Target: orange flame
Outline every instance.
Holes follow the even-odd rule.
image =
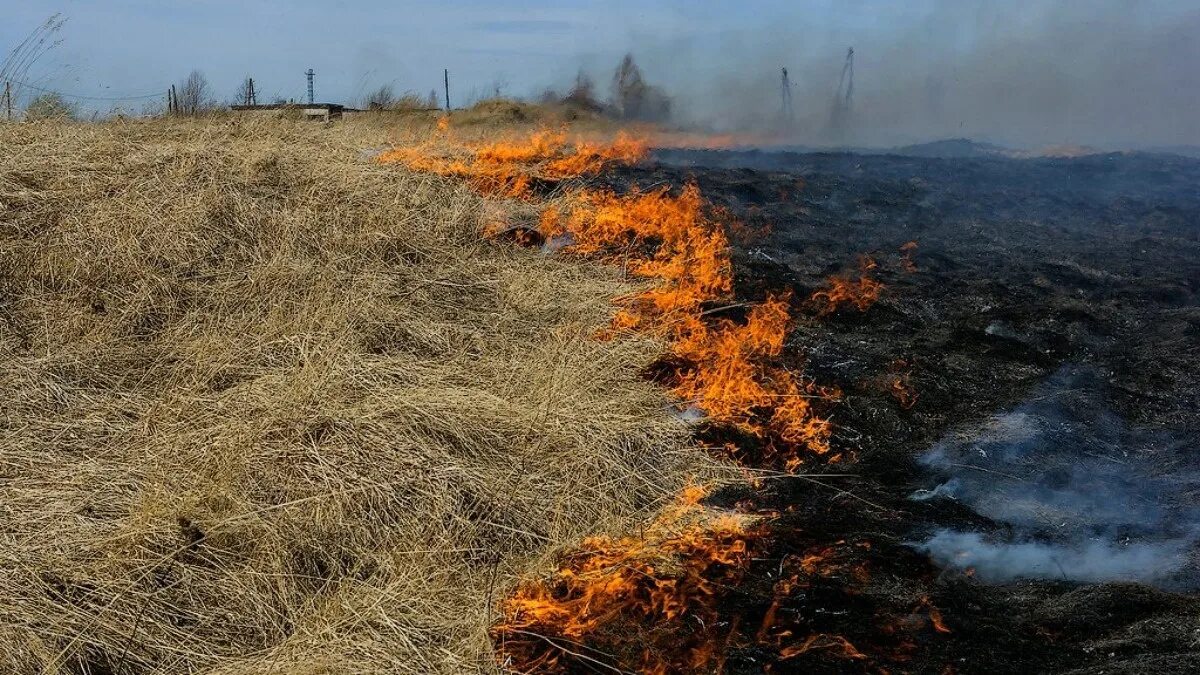
[[[675,195],[664,189],[626,194],[577,189],[558,205],[543,208],[537,227],[543,239],[567,241],[573,253],[623,265],[630,275],[655,281],[655,287],[621,300],[611,331],[641,331],[664,339],[682,365],[672,386],[675,394],[705,410],[710,419],[765,440],[766,451],[760,459],[793,470],[801,464],[803,452],[828,453],[831,424],[816,414],[812,400],[839,396],[835,390],[818,388],[779,362],[790,323],[788,296],[772,297],[750,310],[744,322],[707,318],[706,306],[731,294],[732,274],[726,229],[692,184]],[[718,591],[738,583],[749,568],[752,548],[763,534],[734,515],[710,513],[700,506],[703,490],[692,486],[639,537],[592,537],[564,559],[552,578],[523,583],[502,605],[503,620],[491,631],[503,665],[527,672],[557,672],[614,657],[621,663],[638,663],[641,672],[662,673],[721,669],[725,648],[717,632]],[[567,141],[564,131],[545,130],[524,139],[438,151],[432,146],[393,149],[379,161],[466,180],[483,195],[535,200],[534,185],[598,173],[611,163],[634,163],[646,154],[646,143],[621,134],[609,144]],[[849,658],[863,658],[845,638],[820,634],[784,649],[786,659],[812,649],[834,649]],[[508,229],[497,221],[490,229],[498,233]]]
[[[843,305],[852,305],[863,313],[874,304],[884,289],[884,285],[872,277],[871,272],[878,266],[872,257],[863,255],[859,258],[860,276],[856,279],[846,276],[832,276],[827,281],[829,288],[813,293],[809,300],[817,306],[819,315],[826,316],[835,312]]]
[[[569,142],[565,130],[545,129],[533,133],[529,137],[451,149],[449,154],[429,143],[411,147],[398,147],[381,154],[377,160],[382,163],[398,163],[414,170],[468,180],[480,193],[505,198],[531,199],[534,195],[531,187],[538,180],[552,182],[597,173],[611,163],[631,163],[640,160],[647,151],[645,143],[620,132],[612,143],[606,144],[583,141]],[[449,120],[443,116],[438,123],[438,131],[444,134],[449,128]]]
[[[692,487],[639,537],[593,537],[585,540],[579,550],[569,555],[550,581],[523,584],[502,605],[503,621],[491,631],[503,662],[518,664],[524,672],[564,672],[577,657],[573,645],[587,643],[591,653],[618,656],[622,663],[639,662],[639,672],[686,673],[709,669],[719,660],[715,599],[721,586],[737,583],[749,568],[752,544],[760,535],[735,516],[709,513],[695,502],[702,493]]]
[[[937,633],[947,634],[953,632],[945,623],[940,611],[932,602],[929,597],[922,597],[918,606],[918,610],[923,609],[928,613],[930,624]]]
[[[781,354],[790,322],[788,297],[771,297],[750,311],[745,323],[705,319],[704,304],[727,298],[733,285],[729,246],[723,226],[712,219],[696,185],[687,185],[677,197],[664,190],[620,196],[607,192],[583,191],[577,195],[570,214],[564,217],[556,210],[543,212],[542,227],[546,238],[570,234],[574,253],[622,263],[632,275],[659,280],[659,286],[624,299],[613,324],[614,331],[637,330],[667,338],[673,354],[688,365],[673,388],[675,394],[705,411],[711,420],[770,441],[766,458],[792,471],[800,465],[803,450],[824,455],[829,449],[830,423],[815,413],[812,400],[836,398],[835,390],[821,389],[774,362]]]

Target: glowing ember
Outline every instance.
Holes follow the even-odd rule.
[[[903,409],[908,410],[914,407],[918,400],[919,394],[911,384],[912,368],[908,362],[902,359],[894,360],[889,369],[891,373],[888,390],[891,395]]]
[[[913,259],[919,244],[915,241],[910,241],[900,246],[902,269],[907,273],[914,273],[919,271]]]
[[[841,636],[816,634],[809,636],[799,643],[784,648],[780,653],[781,659],[790,659],[814,650],[832,650],[849,659],[866,659],[867,657],[856,649],[850,642]]]

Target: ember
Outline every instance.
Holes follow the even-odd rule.
[[[904,272],[909,273],[914,273],[919,271],[913,259],[919,244],[915,241],[910,241],[900,246],[901,260],[901,266]]]

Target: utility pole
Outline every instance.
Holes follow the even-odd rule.
[[[838,98],[841,102],[842,107],[848,112],[852,102],[854,71],[854,62],[853,64],[854,50],[852,46],[848,49],[838,88]],[[844,98],[842,98],[843,85],[845,88]]]
[[[246,105],[257,105],[257,101],[253,77],[247,79],[247,89],[244,96]]]
[[[314,103],[314,80],[315,72],[311,68],[306,71],[307,81],[307,90],[308,102],[310,105]]]
[[[171,85],[169,93],[169,114],[175,115],[180,113],[178,97],[175,85]]]
[[[11,82],[6,80],[5,84],[4,97],[7,118],[10,122],[12,119],[12,111],[11,88]]]
[[[783,67],[781,71],[781,119],[784,124],[791,124],[794,120],[794,115],[792,101],[792,96],[787,68]]]
[[[450,105],[449,89],[448,80],[448,69],[444,69],[444,76],[445,98],[445,107],[448,114],[451,110]]]
[[[840,134],[847,128],[851,112],[854,83],[854,66],[853,59],[855,50],[851,46],[847,52],[837,90],[833,102],[830,121],[830,126],[833,131]]]

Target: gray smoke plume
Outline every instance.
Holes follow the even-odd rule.
[[[952,499],[1005,526],[1001,535],[949,530],[937,531],[916,546],[944,567],[973,568],[984,581],[1004,581],[1020,578],[1059,578],[1082,581],[1137,580],[1167,586],[1191,585],[1186,566],[1200,539],[1200,509],[1194,502],[1200,479],[1186,463],[1194,447],[1165,431],[1131,426],[1104,405],[1102,383],[1094,371],[1066,367],[1035,391],[1027,402],[967,434],[955,434],[936,444],[920,461],[941,479],[940,484],[912,495],[916,500]]]

